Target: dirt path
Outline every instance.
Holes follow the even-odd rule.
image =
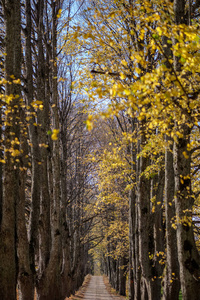
[[[86,291],[84,296],[84,300],[113,300],[117,299],[119,300],[119,298],[112,295],[112,296],[108,293],[104,284],[102,276],[92,276],[92,277]]]

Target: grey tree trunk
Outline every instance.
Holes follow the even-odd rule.
[[[155,198],[155,210],[152,217],[153,221],[153,232],[154,250],[154,254],[152,270],[152,278],[154,279],[152,284],[154,292],[153,293],[153,300],[154,298],[158,299],[161,299],[161,280],[163,273],[164,268],[164,264],[161,262],[165,259],[163,259],[163,254],[165,250],[164,228],[163,219],[163,211],[162,207],[163,203],[164,181],[164,171],[165,170],[161,169],[152,181],[153,184],[152,189],[152,194]]]
[[[196,300],[199,299],[200,281],[200,257],[196,245],[195,246],[194,233],[192,223],[192,208],[194,201],[191,186],[191,176],[190,172],[191,168],[191,154],[187,146],[190,141],[191,128],[186,124],[176,125],[178,131],[182,133],[182,138],[178,137],[174,144],[174,163],[175,185],[175,205],[177,229],[177,239],[178,257],[180,269],[180,278],[183,300],[190,299]],[[186,4],[185,0],[174,0],[175,25],[187,24],[187,20],[185,16]],[[174,57],[174,68],[176,72],[180,71],[182,67],[178,57]],[[174,43],[176,43],[175,39]]]
[[[174,194],[175,184],[173,162],[173,139],[166,135],[165,140],[167,144],[165,151],[165,200],[165,209],[166,231],[166,263],[164,275],[165,276],[164,280],[163,297],[161,298],[168,300],[172,299],[177,300],[179,297],[180,283],[179,272],[179,268],[177,248],[177,243],[173,242],[176,240],[176,231],[172,225],[175,221],[175,209]],[[164,36],[162,38],[163,48],[165,63],[166,67],[171,71],[171,66],[168,60],[173,58],[173,53],[170,45],[168,42],[168,37]],[[174,125],[173,121],[168,130],[172,130]]]
[[[141,268],[140,264],[139,245],[139,210],[138,195],[138,191],[136,188],[135,191],[134,197],[136,197],[135,202],[135,216],[134,231],[133,233],[135,237],[134,245],[135,244],[134,248],[133,257],[133,261],[132,261],[134,273],[134,289],[135,293],[134,296],[134,300],[140,300],[142,295],[141,294]],[[135,178],[136,182],[139,182],[140,170],[140,156],[136,161],[136,171]],[[136,147],[136,154],[139,154],[140,150],[140,141],[138,140]],[[140,133],[139,132],[139,126],[138,124],[136,134]]]
[[[136,208],[135,213],[136,211],[135,220],[135,226],[134,230],[135,238],[134,257],[134,263],[133,261],[134,267],[134,289],[135,291],[134,300],[140,300],[141,298],[141,270],[139,256],[139,222],[138,218],[139,214],[138,211],[138,207],[136,204]],[[137,202],[137,199],[136,200]]]
[[[26,80],[26,87],[27,91],[26,96],[27,105],[29,106],[29,112],[31,115],[28,126],[31,149],[31,205],[29,225],[28,232],[29,239],[30,257],[30,265],[32,273],[35,275],[35,256],[38,255],[38,236],[39,232],[38,230],[40,207],[40,164],[39,166],[40,158],[40,153],[38,143],[38,132],[37,127],[33,124],[36,124],[36,119],[34,115],[34,109],[32,105],[34,98],[33,75],[33,68],[31,39],[32,33],[32,16],[31,2],[30,0],[26,0],[26,28],[25,51]]]
[[[135,269],[135,259],[134,255],[135,251],[135,236],[134,232],[135,218],[135,211],[136,201],[135,193],[134,189],[132,189],[129,194],[129,248],[130,246],[129,253],[129,299],[132,300],[134,299],[134,289]]]
[[[126,265],[128,261],[124,257],[120,257],[119,262],[119,268],[118,266],[119,270],[119,294],[125,296],[126,294]]]
[[[19,174],[19,198],[16,204],[16,208],[17,212],[16,214],[17,236],[17,244],[18,266],[18,273],[19,299],[22,300],[34,299],[34,274],[31,268],[31,263],[28,238],[27,227],[27,221],[25,215],[25,210],[26,198],[25,194],[26,186],[26,182],[28,163],[27,156],[28,158],[28,148],[26,132],[26,128],[21,128],[20,139],[21,148],[19,149],[23,152],[20,162],[21,162]],[[21,120],[24,120],[26,116],[25,115],[24,110],[20,109],[20,116]],[[17,2],[18,8],[18,13],[20,13],[21,5],[19,1]],[[21,55],[21,42],[18,46],[19,55]],[[18,29],[18,34],[15,30],[15,34],[21,35],[21,29],[22,28]],[[21,67],[21,61],[18,61],[18,71]],[[32,77],[27,79],[31,79],[28,87],[32,84]],[[18,94],[21,95],[20,87],[18,90]],[[29,66],[31,71],[33,65]],[[30,97],[30,90],[28,94]],[[20,15],[17,17],[20,18]]]
[[[139,173],[138,194],[138,214],[139,236],[139,258],[141,266],[142,278],[143,285],[142,298],[140,299],[144,300],[146,296],[146,292],[147,290],[149,300],[153,300],[152,296],[153,290],[152,292],[151,271],[151,262],[149,256],[153,249],[153,245],[150,241],[150,236],[152,233],[152,226],[150,218],[150,180],[144,176],[144,172],[146,168],[149,164],[149,157],[145,157],[141,156],[140,159]],[[145,129],[145,120],[142,120],[140,126],[140,151],[144,147],[146,142]]]
[[[5,50],[6,54],[5,59],[5,77],[7,81],[6,85],[5,96],[8,112],[6,119],[4,134],[5,143],[4,144],[4,158],[6,162],[4,167],[3,178],[3,193],[2,216],[0,247],[0,298],[3,300],[16,300],[17,263],[16,258],[16,204],[19,198],[19,177],[18,164],[16,159],[19,155],[19,145],[14,144],[15,139],[19,141],[19,121],[18,119],[20,107],[19,86],[14,84],[12,81],[12,75],[17,79],[21,79],[21,20],[20,1],[7,0],[3,2],[6,33],[5,44]],[[10,96],[12,99],[8,100]]]
[[[59,138],[53,141],[52,172],[53,170],[53,202],[51,206],[52,211],[51,214],[51,234],[52,240],[50,257],[47,265],[43,273],[37,289],[38,293],[38,300],[45,300],[49,299],[56,300],[61,300],[61,275],[62,259],[61,236],[61,227],[60,220],[61,222],[60,209],[61,190],[60,181],[60,158],[59,149],[60,147]],[[51,0],[52,16],[52,71],[51,75],[52,75],[51,81],[52,85],[52,103],[53,130],[59,130],[58,98],[57,85],[57,14],[60,7],[59,1],[55,2]],[[48,224],[44,221],[45,226]]]
[[[200,272],[200,259],[198,251],[195,244],[193,227],[192,222],[192,208],[194,200],[192,196],[191,184],[190,171],[190,154],[187,148],[187,144],[189,143],[189,137],[191,129],[186,125],[182,125],[183,133],[183,138],[179,138],[175,143],[174,150],[174,161],[175,183],[175,205],[176,211],[177,233],[178,261],[179,260],[180,271],[181,291],[182,289],[183,300],[190,299],[196,300],[199,299],[200,281],[199,282]]]
[[[18,289],[19,296],[19,300],[34,300],[34,275],[31,269],[30,259],[29,246],[27,230],[26,222],[27,222],[25,215],[25,210],[26,194],[25,196],[26,184],[27,172],[26,168],[28,167],[28,162],[26,157],[28,157],[28,147],[26,137],[27,136],[23,135],[20,140],[21,140],[21,149],[23,152],[23,156],[21,160],[22,166],[20,172],[19,196],[19,200],[16,206],[17,212],[17,220],[16,218],[17,226],[17,236],[18,244],[17,242],[18,265],[18,281],[19,291]],[[23,114],[23,118],[25,117]]]
[[[62,123],[61,124],[61,134],[60,132],[61,140],[61,154],[62,158],[61,163],[61,213],[62,238],[63,259],[62,262],[62,297],[69,297],[71,293],[72,282],[71,271],[70,245],[70,241],[69,226],[66,215],[67,213],[67,207],[68,203],[67,202],[68,198],[67,189],[67,165],[66,163],[68,158],[67,139],[66,135],[67,129],[64,122]],[[63,121],[67,121],[65,118]]]
[[[47,79],[48,77],[46,73],[46,66],[44,54],[44,44],[43,46],[44,30],[43,18],[44,16],[44,0],[38,0],[37,20],[38,48],[38,54],[37,61],[38,59],[37,78],[37,100],[41,101],[43,105],[43,110],[38,110],[38,140],[41,146],[39,151],[40,157],[40,174],[36,182],[36,184],[39,178],[40,182],[39,184],[40,188],[40,203],[37,198],[37,205],[39,204],[39,239],[38,243],[39,251],[39,269],[40,277],[44,271],[47,266],[50,256],[51,231],[50,220],[50,198],[49,191],[48,168],[48,151],[46,146],[47,144],[47,132],[50,126],[49,115],[49,100],[47,96],[46,89]],[[38,168],[34,171],[38,172]]]
[[[176,240],[176,230],[171,226],[175,221],[175,211],[174,194],[175,184],[174,180],[173,157],[173,140],[166,135],[166,140],[168,143],[168,147],[165,151],[165,208],[166,230],[166,268],[165,273],[163,295],[163,299],[169,300],[173,298],[175,300],[179,298],[180,283],[179,278],[179,267],[178,260],[177,245],[174,241]]]
[[[136,185],[131,190],[129,194],[129,234],[130,250],[129,261],[130,277],[129,279],[130,283],[129,290],[130,288],[129,299],[134,299],[141,300],[141,272],[139,260],[139,247],[138,214],[137,196]],[[131,143],[131,161],[133,162],[131,166],[132,172],[136,183],[139,177],[139,169],[140,159],[136,159],[137,152],[139,151],[137,144]],[[134,135],[137,131],[137,126],[136,121],[137,120],[131,119],[132,126],[131,130]]]

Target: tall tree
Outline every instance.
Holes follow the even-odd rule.
[[[19,145],[19,136],[20,132],[19,123],[19,114],[21,102],[20,99],[21,61],[21,5],[20,1],[13,1],[7,0],[2,2],[4,14],[5,28],[5,81],[5,95],[4,99],[5,103],[5,118],[4,123],[5,127],[4,132],[4,156],[5,164],[3,172],[3,198],[2,213],[0,257],[0,297],[3,299],[16,299],[17,267],[16,237],[16,206],[19,200],[19,178],[18,163],[20,154]]]
[[[199,295],[198,291],[200,287],[199,274],[200,276],[200,257],[195,243],[193,227],[191,222],[192,214],[192,208],[194,201],[191,186],[191,153],[187,146],[190,144],[191,128],[191,119],[189,94],[187,96],[186,103],[186,108],[183,110],[185,114],[187,121],[188,122],[178,125],[176,121],[176,128],[181,134],[174,143],[174,162],[175,184],[175,203],[177,223],[177,237],[178,257],[180,268],[180,274],[181,288],[183,296],[183,299],[198,299]],[[191,2],[187,10],[185,1],[179,0],[174,0],[174,22],[179,27],[185,24],[189,27],[191,18]],[[176,55],[174,58],[174,68],[177,73],[181,72],[182,66],[179,59]],[[174,42],[176,46],[176,40]]]

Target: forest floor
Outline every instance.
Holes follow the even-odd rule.
[[[109,282],[109,280],[107,276],[105,275],[103,275],[103,280],[105,285],[108,292],[114,296],[114,299],[123,300],[127,300],[128,298],[128,296],[120,296],[118,292],[113,288]]]
[[[89,284],[92,277],[92,275],[88,274],[85,278],[83,283],[81,287],[79,289],[75,294],[76,295],[72,295],[68,298],[65,298],[65,300],[78,300],[83,299],[84,295],[85,292]]]

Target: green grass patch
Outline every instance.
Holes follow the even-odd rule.
[[[182,293],[180,289],[179,296],[179,300],[182,300]]]

